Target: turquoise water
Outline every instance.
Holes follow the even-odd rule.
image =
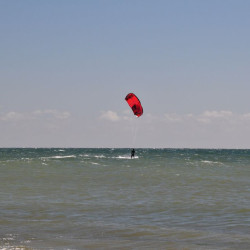
[[[0,249],[250,249],[250,150],[165,149],[136,149],[136,158],[130,160],[130,149],[0,149]]]

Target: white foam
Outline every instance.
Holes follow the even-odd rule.
[[[220,162],[212,161],[204,160],[200,162],[202,162],[208,164],[222,164]]]
[[[119,156],[117,157],[113,157],[111,158],[122,159],[133,159],[133,158],[137,159],[140,157],[136,156],[132,158],[130,157],[132,156]]]
[[[102,155],[96,155],[93,157],[98,158],[108,158],[106,156]]]
[[[54,156],[50,158],[54,158],[57,159],[70,158],[76,158],[76,156],[74,155],[69,155],[67,156]]]
[[[91,164],[96,165],[100,165],[100,164],[95,162],[91,162]]]
[[[58,156],[44,157],[41,158],[42,160],[46,159],[44,160],[49,159],[56,159],[71,158],[76,158],[76,156],[74,155],[68,155],[66,156]]]

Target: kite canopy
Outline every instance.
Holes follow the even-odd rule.
[[[125,97],[125,101],[126,100],[128,104],[131,108],[135,116],[140,117],[143,113],[143,109],[141,104],[140,101],[135,94],[131,93],[130,93]]]

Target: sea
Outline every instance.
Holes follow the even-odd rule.
[[[159,149],[135,148],[135,158],[131,159],[130,148],[0,148],[0,249],[28,250],[33,249],[156,249],[250,249],[250,150],[214,149]]]

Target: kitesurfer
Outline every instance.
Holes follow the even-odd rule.
[[[131,160],[135,155],[135,149],[132,149],[131,152]]]

